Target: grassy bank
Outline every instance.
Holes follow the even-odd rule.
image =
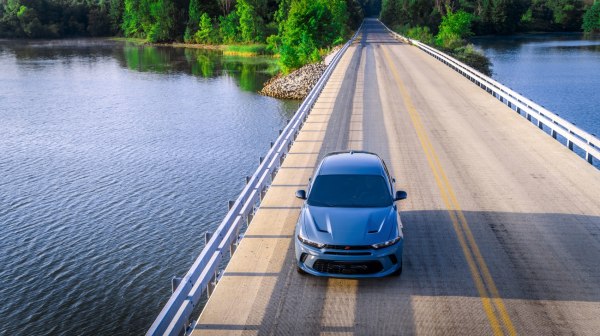
[[[227,55],[248,56],[269,55],[273,55],[273,53],[267,50],[267,46],[264,44],[234,44],[232,45],[224,45],[223,53]]]
[[[113,37],[109,40],[131,43],[139,45],[165,46],[170,47],[215,50],[221,50],[225,56],[226,55],[246,57],[263,56],[277,56],[268,50],[266,44],[225,44],[221,45],[215,44],[200,44],[176,42],[168,43],[154,43],[150,42],[145,39],[137,38]]]

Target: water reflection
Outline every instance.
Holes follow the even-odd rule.
[[[256,92],[260,90],[265,82],[279,71],[276,60],[271,57],[264,56],[258,57],[244,57],[223,55],[222,51],[160,46],[142,45],[126,42],[103,39],[68,39],[66,40],[39,40],[35,41],[23,40],[6,40],[0,41],[0,53],[12,55],[17,61],[17,65],[24,65],[28,68],[39,68],[44,66],[44,61],[57,60],[66,65],[74,61],[93,62],[97,59],[106,58],[115,58],[121,67],[140,72],[147,72],[161,74],[171,74],[175,73],[184,74],[205,78],[216,78],[222,76],[228,76],[234,78],[241,89],[245,91]]]
[[[163,74],[170,73],[184,73],[205,78],[214,78],[225,75],[236,79],[241,89],[253,92],[259,91],[265,82],[278,71],[276,61],[269,57],[240,57],[224,55],[219,51],[185,48],[142,46],[130,44],[125,44],[122,55],[115,55],[121,65],[129,69],[144,72],[151,72]]]

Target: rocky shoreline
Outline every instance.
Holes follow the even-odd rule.
[[[295,99],[300,100],[304,99],[315,85],[327,67],[324,63],[315,63],[306,65],[295,71],[285,76],[278,75],[267,82],[263,88],[259,93],[264,95],[282,99]]]
[[[285,76],[278,75],[267,82],[259,93],[263,95],[281,99],[293,99],[300,100],[304,99],[315,85],[324,72],[332,58],[341,48],[341,46],[337,46],[328,56],[325,57],[324,62],[315,63],[306,65],[295,71]]]

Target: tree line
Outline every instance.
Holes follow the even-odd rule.
[[[449,12],[462,11],[471,15],[472,19],[471,30],[474,35],[507,34],[523,32],[582,31],[598,31],[600,27],[599,0],[434,0],[383,0],[381,16],[382,21],[400,30],[405,30],[415,27],[427,27],[436,35],[444,16]]]
[[[144,39],[150,42],[162,42],[181,41],[189,43],[214,44],[267,44],[270,51],[279,54],[284,72],[319,59],[323,49],[344,41],[363,19],[363,6],[371,13],[377,11],[380,1],[376,0],[90,0],[0,0],[0,37],[27,37],[32,38],[51,37],[120,35]]]
[[[120,29],[120,22],[122,10],[122,0],[0,0],[0,37],[7,38],[53,38],[77,36],[105,36],[117,34]]]

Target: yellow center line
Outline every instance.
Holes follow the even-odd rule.
[[[484,310],[490,322],[494,335],[504,335],[494,309],[494,305],[508,335],[516,335],[516,331],[508,314],[487,266],[466,220],[452,187],[424,128],[423,124],[406,88],[399,75],[385,47],[381,46],[381,49],[400,91],[402,98],[425,154],[428,163],[433,173],[437,185],[440,190],[442,199],[448,211],[460,245],[464,254],[477,290],[481,298]]]

